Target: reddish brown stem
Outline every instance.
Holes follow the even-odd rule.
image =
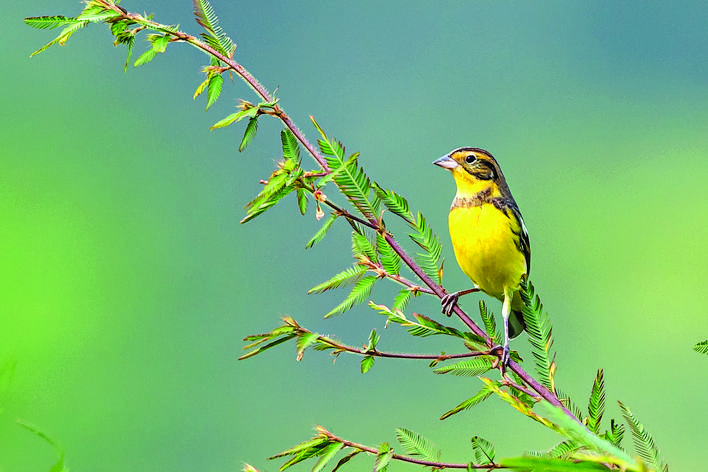
[[[487,464],[448,463],[442,462],[430,461],[394,453],[391,457],[392,459],[433,468],[434,470],[451,469],[483,469],[488,470],[503,469],[506,468],[497,463]],[[342,444],[346,447],[348,447],[373,454],[378,454],[378,449],[343,439],[339,437],[319,426],[317,429],[320,433],[325,435],[330,440]]]

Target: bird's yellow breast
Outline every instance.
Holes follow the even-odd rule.
[[[522,277],[527,271],[525,256],[518,248],[518,223],[513,219],[490,203],[484,203],[480,205],[465,207],[452,207],[449,216],[449,229],[455,256],[463,272],[484,292],[500,300],[504,299],[504,287],[516,290]]]

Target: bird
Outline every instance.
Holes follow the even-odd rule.
[[[455,256],[460,268],[473,281],[474,288],[452,293],[447,293],[442,298],[442,312],[449,316],[461,295],[480,291],[501,301],[504,326],[504,341],[500,361],[504,373],[509,361],[509,339],[518,336],[525,328],[522,312],[523,304],[519,291],[521,282],[528,277],[530,269],[530,243],[527,229],[518,206],[511,193],[501,169],[495,158],[486,150],[473,147],[461,147],[435,160],[434,164],[450,171],[458,189],[451,205],[448,219],[450,236]]]

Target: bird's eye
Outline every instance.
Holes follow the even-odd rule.
[[[473,163],[476,159],[475,155],[474,154],[470,154],[465,158],[465,162],[469,164]]]

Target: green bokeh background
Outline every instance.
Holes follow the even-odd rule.
[[[71,470],[131,470],[214,471],[240,470],[243,460],[268,471],[278,468],[264,458],[304,439],[318,423],[347,438],[372,445],[394,440],[394,427],[406,426],[442,444],[445,461],[470,459],[469,437],[478,434],[497,443],[500,458],[551,446],[559,439],[496,400],[441,423],[439,415],[476,391],[476,379],[433,376],[424,364],[381,360],[363,377],[357,359],[310,352],[298,364],[291,345],[239,363],[243,336],[272,329],[286,313],[317,332],[333,333],[352,345],[364,342],[372,326],[382,333],[381,349],[425,352],[460,349],[444,340],[412,339],[364,307],[327,322],[321,318],[345,293],[306,296],[307,289],[350,264],[348,232],[342,223],[316,248],[306,251],[303,245],[319,226],[312,212],[301,218],[290,200],[248,225],[238,225],[244,207],[278,159],[278,123],[262,121],[257,139],[242,155],[236,151],[241,127],[209,132],[209,126],[232,111],[239,97],[253,98],[243,83],[227,84],[220,102],[204,114],[204,99],[192,100],[206,57],[186,45],[172,45],[149,65],[123,73],[124,49],[114,48],[104,26],[93,26],[32,60],[29,54],[54,36],[22,25],[23,16],[79,13],[77,1],[33,0],[4,6],[0,182],[0,362],[16,360],[16,372],[2,399],[0,418],[0,471],[47,471],[55,459],[53,449],[15,423],[18,418],[31,422],[62,442]],[[609,416],[619,418],[618,399],[628,404],[651,432],[673,470],[701,470],[705,461],[708,359],[691,351],[693,344],[708,337],[707,296],[708,64],[708,3],[700,1],[638,2],[235,2],[213,0],[224,27],[239,45],[236,57],[271,90],[278,86],[282,105],[313,140],[310,114],[355,152],[370,176],[404,195],[425,215],[444,243],[446,287],[457,290],[468,285],[448,245],[446,213],[454,191],[451,177],[430,162],[456,146],[487,147],[500,161],[531,233],[533,280],[554,323],[558,385],[584,406],[597,368],[605,368]],[[197,33],[189,1],[125,1],[124,8],[156,13],[156,19]],[[439,305],[422,297],[412,309],[434,316]],[[391,290],[381,286],[371,298],[390,305]],[[354,469],[370,470],[371,459],[358,458]],[[463,304],[474,313],[477,298],[471,295]],[[528,354],[523,337],[513,343]]]

